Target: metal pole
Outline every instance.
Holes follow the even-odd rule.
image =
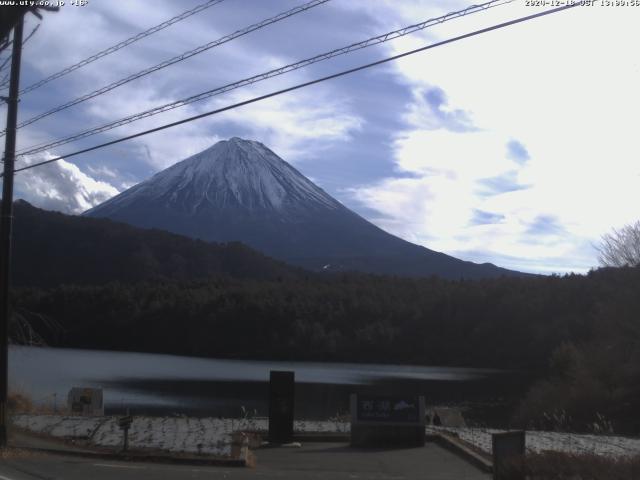
[[[2,201],[0,213],[0,449],[7,446],[7,409],[8,387],[8,330],[10,315],[9,298],[10,278],[11,234],[13,207],[13,191],[14,169],[16,142],[16,131],[18,108],[18,99],[23,32],[23,20],[21,16],[14,28],[10,84],[9,90],[7,116],[5,147]]]
[[[124,428],[124,439],[123,452],[127,452],[128,450],[128,438],[129,428],[130,427],[126,426]]]

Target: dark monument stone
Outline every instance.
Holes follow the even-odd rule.
[[[497,433],[492,435],[493,464],[494,480],[501,480],[505,478],[507,465],[520,457],[525,455],[525,431],[510,431],[512,432]],[[511,471],[508,478],[516,480]],[[525,480],[523,475],[520,479]]]
[[[292,441],[293,435],[294,405],[295,374],[291,371],[270,371],[269,401],[269,441],[276,443],[288,443]]]
[[[418,396],[384,396],[360,395],[352,394],[351,399],[351,446],[378,446],[382,445],[403,446],[420,446],[425,444],[425,418],[424,397]]]

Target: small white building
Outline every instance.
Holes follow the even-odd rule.
[[[68,398],[68,407],[70,414],[74,415],[89,416],[104,416],[103,391],[101,388],[86,388],[74,387],[69,391]]]

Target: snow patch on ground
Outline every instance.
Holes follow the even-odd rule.
[[[233,432],[268,431],[268,419],[264,418],[230,419],[226,418],[161,417],[135,416],[129,431],[129,445],[131,449],[147,449],[160,450],[176,453],[190,453],[223,456],[231,456],[232,436]],[[123,445],[123,433],[118,424],[118,416],[96,417],[65,416],[57,415],[24,415],[13,416],[13,425],[37,433],[65,439],[86,440],[91,446],[118,448]],[[295,421],[294,432],[346,433],[349,431],[349,423],[336,421]]]
[[[35,433],[46,434],[54,437],[65,438],[88,439],[103,421],[103,417],[64,417],[56,415],[19,415],[13,417],[13,425],[29,430]]]
[[[176,453],[206,454],[220,456],[231,456],[232,436],[233,432],[266,432],[268,428],[268,418],[232,419],[228,418],[158,417],[135,416],[129,432],[129,448],[160,450]],[[13,416],[13,425],[37,433],[65,439],[83,440],[92,445],[100,447],[119,448],[123,441],[123,432],[118,426],[118,416],[88,417],[53,415],[24,415]],[[567,433],[526,431],[526,449],[533,452],[554,451],[570,453],[587,453],[611,457],[626,457],[640,454],[640,439],[610,435],[583,435]],[[492,451],[491,434],[505,431],[496,429],[437,427],[429,426],[426,433],[443,433],[454,435],[489,455]],[[350,422],[335,419],[326,421],[298,420],[294,422],[294,432],[299,433],[350,433]]]
[[[527,451],[534,452],[553,451],[577,454],[592,454],[610,457],[627,457],[640,455],[640,438],[633,438],[610,435],[590,435],[554,432],[536,431],[527,431],[525,443]],[[492,434],[504,432],[505,430],[477,428],[427,427],[428,432],[433,433],[442,432],[452,434],[488,454],[492,454]]]

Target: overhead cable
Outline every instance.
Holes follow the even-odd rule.
[[[285,19],[330,1],[331,0],[312,0],[312,1],[286,11],[228,35],[191,50],[136,73],[111,83],[96,90],[76,98],[72,100],[26,120],[18,124],[18,129],[33,123],[39,120],[101,95],[106,93],[128,83],[177,63],[181,62],[187,59],[249,33]]]
[[[226,0],[209,0],[199,5],[146,30],[124,40],[89,57],[82,60],[59,71],[33,84],[26,87],[20,91],[21,95],[34,90],[52,81],[62,77],[95,61],[126,47],[131,44],[158,32],[170,26]]]
[[[91,136],[149,117],[218,95],[308,66],[323,61],[358,50],[392,40],[409,34],[450,20],[498,6],[513,2],[516,0],[493,0],[482,4],[476,5],[397,30],[392,31],[375,37],[324,53],[281,67],[203,92],[116,120],[95,128],[89,129],[61,139],[48,143],[29,146],[19,152],[21,154],[33,154]]]
[[[14,170],[15,173],[20,172],[93,151],[163,130],[177,126],[263,100],[286,93],[369,68],[448,44],[524,22],[579,6],[579,2],[567,5],[522,17],[451,38],[426,46],[353,68],[263,95],[177,121],[100,144],[43,161],[34,163]]]

